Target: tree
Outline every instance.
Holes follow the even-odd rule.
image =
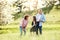
[[[18,7],[19,12],[16,13],[21,13],[22,11],[23,3],[28,2],[26,1],[22,0],[24,1],[20,0],[18,0],[12,5]]]
[[[60,5],[60,0],[58,0],[59,2],[56,6],[57,10]]]
[[[12,12],[11,7],[12,6],[8,4],[7,1],[3,0],[0,0],[0,25],[7,24],[11,23],[13,20]]]

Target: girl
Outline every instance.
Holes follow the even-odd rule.
[[[22,31],[23,31],[25,36],[26,32],[26,28],[28,23],[28,15],[26,15],[22,21],[21,25],[20,26],[20,31],[22,36]]]
[[[33,16],[32,27],[30,30],[30,32],[36,32],[36,18],[37,17]]]

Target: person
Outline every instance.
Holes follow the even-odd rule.
[[[24,36],[26,33],[26,29],[28,22],[28,17],[30,16],[26,15],[21,22],[20,27],[20,31],[22,36],[22,31],[24,31]]]
[[[32,27],[30,30],[30,32],[36,32],[36,18],[37,17],[33,16]]]
[[[36,33],[38,36],[38,28],[41,35],[42,33],[42,23],[45,22],[45,18],[46,20],[44,13],[43,15],[42,9],[38,9],[38,13],[36,15]]]

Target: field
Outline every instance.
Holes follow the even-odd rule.
[[[27,28],[27,33],[24,37],[24,35],[20,36],[20,33],[19,28],[15,27],[15,29],[13,28],[12,27],[2,31],[4,32],[6,33],[3,33],[4,34],[0,34],[0,40],[60,40],[60,25],[59,24],[55,24],[49,25],[44,24],[43,29],[43,34],[38,36],[35,35],[37,34],[33,34],[31,35],[29,31],[30,31],[30,28]],[[8,32],[7,34],[6,32]],[[0,29],[0,31],[1,31],[1,30]]]
[[[19,26],[20,18],[19,18],[12,23],[7,25],[1,26],[0,27],[0,40],[60,40],[60,9],[58,9],[58,10],[53,8],[49,14],[46,14],[46,20],[48,20],[44,23],[43,24],[43,34],[42,35],[38,35],[38,37],[35,33],[33,34],[30,33],[31,23],[31,19],[28,20],[30,20],[28,25],[26,29],[27,30],[27,34],[24,36],[25,35],[20,36],[20,31]],[[35,12],[34,11],[34,13],[35,13]],[[31,17],[31,16],[30,15],[30,17]]]

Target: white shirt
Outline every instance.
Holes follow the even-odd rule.
[[[40,19],[41,15],[38,13],[36,16],[36,21],[38,22]]]

